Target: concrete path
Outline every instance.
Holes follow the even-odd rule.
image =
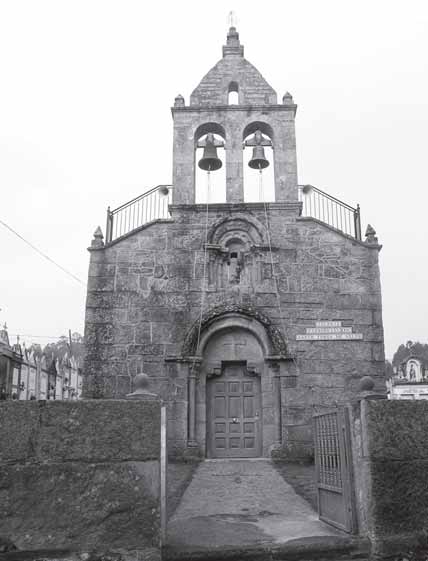
[[[176,511],[169,521],[167,542],[169,546],[182,548],[189,547],[217,548],[223,546],[250,546],[258,544],[282,544],[299,538],[329,536],[343,536],[343,534],[318,520],[318,515],[306,500],[297,495],[291,486],[287,484],[269,460],[207,460],[199,466]]]

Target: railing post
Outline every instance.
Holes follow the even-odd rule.
[[[110,212],[110,207],[108,207],[107,210],[106,232],[106,243],[108,243],[112,241],[112,226],[113,218],[111,210]]]
[[[360,211],[360,207],[358,203],[354,215],[355,235],[355,236],[357,240],[361,240],[361,226]]]

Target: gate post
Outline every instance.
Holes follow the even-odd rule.
[[[359,392],[356,397],[349,402],[346,407],[348,416],[350,432],[350,441],[351,455],[353,470],[353,482],[356,510],[357,521],[360,535],[368,535],[368,521],[370,498],[371,479],[368,452],[368,438],[365,413],[368,400],[381,399],[386,399],[387,395],[374,391],[374,382],[372,378],[367,375],[360,379]]]

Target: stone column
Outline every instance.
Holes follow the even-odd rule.
[[[280,363],[272,363],[271,367],[273,374],[273,387],[274,393],[275,415],[276,419],[275,426],[275,444],[279,446],[282,444],[282,426],[281,403],[281,388]]]
[[[196,436],[196,380],[199,375],[200,363],[193,361],[194,362],[189,362],[188,369],[189,367],[188,380],[188,443],[187,443],[189,447],[197,447]]]
[[[188,431],[188,446],[196,446],[196,442],[195,438],[196,432],[196,375],[192,367],[189,373],[189,408]]]

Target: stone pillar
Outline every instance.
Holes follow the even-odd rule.
[[[287,106],[288,110],[281,113],[280,120],[280,126],[275,127],[274,151],[275,185],[275,201],[280,202],[284,201],[291,202],[297,202],[298,198],[297,160],[295,130],[295,116],[296,106],[291,97],[284,97],[283,104]]]
[[[241,133],[239,127],[232,127],[227,131],[226,150],[226,203],[239,203],[244,201],[243,176],[243,151]]]
[[[373,400],[386,399],[386,395],[374,391],[374,382],[372,378],[368,376],[364,376],[360,381],[359,386],[359,392],[355,398],[347,405],[347,409],[349,417],[353,475],[354,485],[354,495],[356,506],[356,515],[358,527],[360,535],[364,535],[368,533],[370,528],[371,482],[370,461],[368,449],[368,433],[366,423],[366,414],[367,402]]]
[[[182,204],[195,204],[194,167],[194,153],[195,149],[193,133],[193,125],[192,116],[185,111],[185,107],[176,104],[172,110],[174,121],[173,150],[173,181],[174,189],[172,192],[172,197],[173,205]]]

